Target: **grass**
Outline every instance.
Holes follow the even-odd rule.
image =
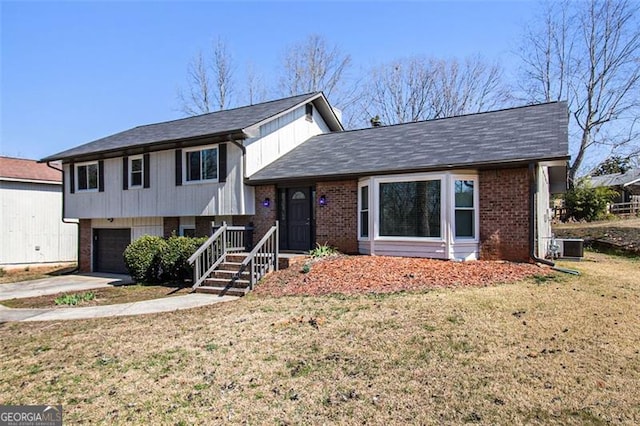
[[[619,219],[586,223],[571,223],[554,225],[553,229],[555,234],[559,237],[564,238],[581,238],[599,250],[611,254],[640,256],[640,218],[628,218],[624,219]],[[602,241],[606,244],[596,242],[592,240]]]
[[[0,304],[10,308],[43,308],[66,307],[79,305],[82,306],[95,306],[135,302],[139,301],[155,299],[165,297],[188,294],[192,288],[156,285],[126,285],[124,286],[109,287],[94,289],[89,292],[83,291],[61,294],[48,295],[29,298],[12,299],[0,301]]]
[[[65,265],[54,265],[32,266],[28,266],[17,268],[0,268],[0,284],[17,282],[51,277],[60,275],[64,273],[72,271],[76,266],[67,264]]]
[[[0,399],[5,404],[62,403],[67,423],[82,422],[156,424],[467,424],[640,424],[640,396],[635,390],[640,380],[640,285],[638,260],[590,254],[586,261],[561,265],[581,270],[582,276],[557,275],[553,278],[478,288],[439,289],[423,293],[408,292],[380,295],[263,298],[252,294],[235,302],[190,310],[144,316],[44,323],[13,323],[0,325],[2,336],[0,366]]]

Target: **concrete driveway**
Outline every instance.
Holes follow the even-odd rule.
[[[55,294],[59,293],[79,291],[119,285],[129,284],[133,282],[128,275],[93,273],[92,274],[66,275],[14,283],[0,284],[0,300],[7,300],[17,298],[24,298]]]
[[[13,309],[0,305],[0,323],[11,321],[52,321],[138,315],[194,308],[238,299],[232,296],[220,296],[209,294],[188,294],[186,295],[119,304],[98,306],[42,309]],[[7,284],[0,284],[0,300],[31,297],[61,293],[86,290],[132,283],[131,279],[128,275],[106,274],[94,274],[71,275]]]

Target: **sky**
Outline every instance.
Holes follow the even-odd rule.
[[[539,3],[522,0],[500,1],[414,1],[410,2],[354,1],[225,2],[115,1],[110,2],[70,1],[0,1],[0,155],[37,159],[137,126],[184,117],[177,95],[179,87],[185,87],[188,63],[199,50],[206,52],[217,37],[222,37],[233,56],[238,80],[242,80],[244,71],[250,63],[267,80],[276,74],[286,47],[302,41],[310,34],[319,34],[352,56],[354,69],[362,69],[398,58],[420,55],[453,58],[479,54],[486,59],[500,61],[508,72],[515,72],[514,54],[526,23],[534,18]]]

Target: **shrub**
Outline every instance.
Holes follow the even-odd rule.
[[[581,182],[572,189],[568,191],[565,197],[565,204],[568,211],[568,215],[577,220],[592,221],[606,217],[607,212],[607,203],[611,202],[616,195],[616,192],[606,187],[600,187],[594,188],[585,182]]]
[[[162,270],[162,255],[167,249],[167,243],[162,237],[146,235],[137,239],[128,246],[124,253],[124,258],[126,266],[133,280],[137,282],[150,283],[160,281]]]
[[[309,253],[312,258],[319,258],[331,256],[339,254],[339,251],[333,247],[330,246],[325,243],[323,246],[317,243],[316,248],[310,251]]]
[[[92,292],[87,292],[80,294],[65,294],[56,298],[54,301],[56,305],[67,305],[74,306],[82,302],[94,300],[96,295]]]
[[[166,248],[161,255],[161,264],[163,272],[163,279],[174,281],[181,281],[192,276],[192,267],[188,264],[187,260],[206,240],[206,238],[192,238],[173,235],[166,240]]]

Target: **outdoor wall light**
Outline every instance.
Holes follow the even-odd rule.
[[[265,207],[269,207],[270,205],[270,198],[266,197],[262,203],[263,206]]]
[[[327,199],[325,195],[321,195],[318,201],[320,206],[323,206],[327,205]]]

